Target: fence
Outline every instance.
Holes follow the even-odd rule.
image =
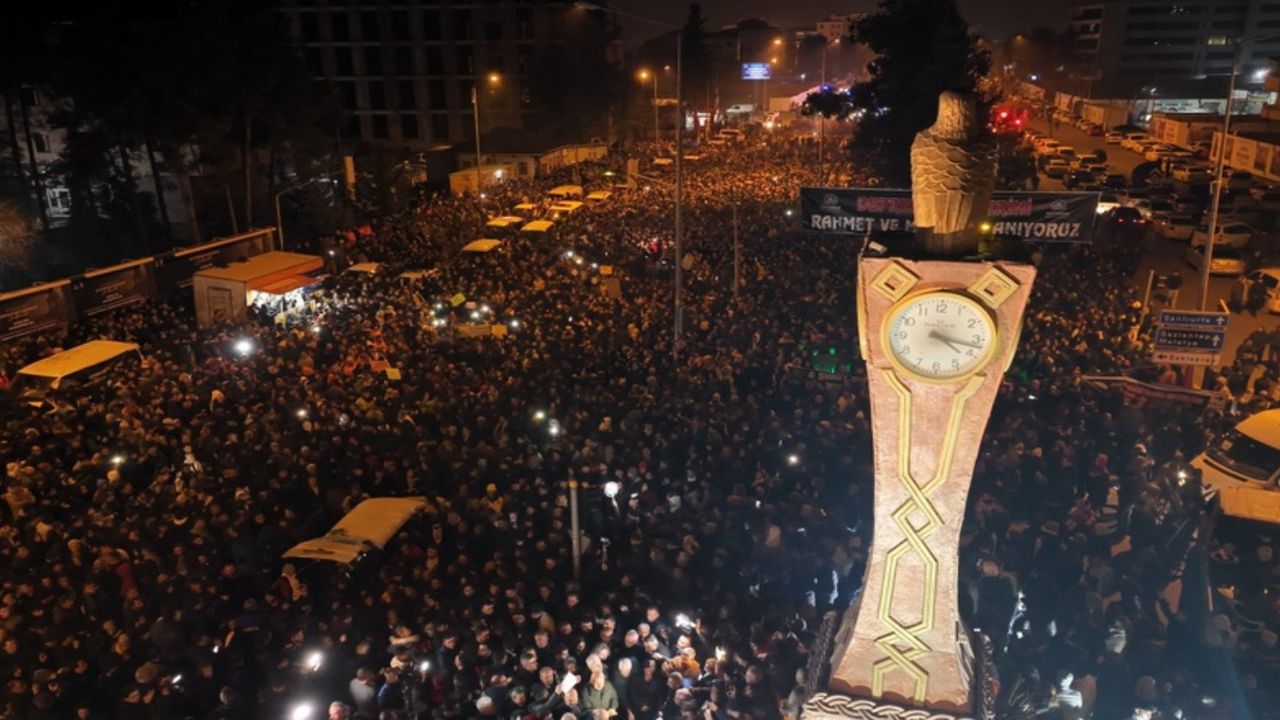
[[[40,284],[21,290],[0,294],[0,343],[25,335],[53,330],[64,331],[76,321],[118,308],[169,295],[177,289],[191,285],[193,275],[200,270],[258,255],[274,248],[274,228],[269,227],[145,258],[130,261],[104,269],[94,269],[68,278]]]

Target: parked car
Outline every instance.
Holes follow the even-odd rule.
[[[1198,164],[1184,164],[1173,165],[1170,174],[1173,179],[1180,182],[1191,183],[1202,182],[1209,182],[1212,178],[1208,167]]]
[[[1091,136],[1096,137],[1104,136],[1104,132],[1103,128],[1099,125],[1094,124],[1089,126],[1086,130],[1087,134]]]
[[[1178,215],[1174,214],[1156,219],[1153,224],[1156,234],[1163,239],[1186,242],[1190,240],[1196,226],[1195,220],[1190,215]]]
[[[1253,229],[1245,223],[1236,222],[1225,224],[1219,224],[1214,235],[1215,246],[1227,246],[1237,248],[1242,248],[1248,245],[1253,235]],[[1196,229],[1190,241],[1192,245],[1204,245],[1209,235],[1207,224],[1200,224]]]
[[[1118,131],[1113,130],[1105,133],[1103,137],[1106,144],[1119,144],[1124,138],[1124,134]]]
[[[1110,210],[1107,216],[1109,221],[1113,226],[1139,228],[1144,227],[1148,222],[1136,208],[1125,206],[1120,206]]]
[[[1113,193],[1105,192],[1099,196],[1096,208],[1096,213],[1100,215],[1106,214],[1113,209],[1120,206],[1119,197]]]
[[[1234,276],[1243,275],[1245,270],[1244,260],[1238,249],[1228,246],[1215,246],[1209,269],[1210,275]],[[1194,268],[1198,269],[1202,267],[1204,260],[1205,245],[1201,244],[1189,246],[1183,258],[1187,264]]]
[[[1147,146],[1144,156],[1148,161],[1155,161],[1159,160],[1163,153],[1177,151],[1176,147],[1171,145],[1160,143]]]
[[[1072,190],[1078,189],[1083,185],[1091,182],[1093,179],[1091,172],[1080,170],[1067,172],[1062,181],[1065,188]]]
[[[1176,212],[1182,214],[1192,214],[1199,213],[1203,205],[1201,200],[1197,197],[1189,195],[1177,195],[1172,198],[1173,205]]]
[[[1045,167],[1044,174],[1050,178],[1061,179],[1066,175],[1069,169],[1066,161],[1061,159],[1056,158],[1049,161]]]
[[[1133,151],[1139,151],[1141,144],[1149,138],[1145,133],[1137,132],[1132,132],[1126,134],[1121,142],[1121,148]]]

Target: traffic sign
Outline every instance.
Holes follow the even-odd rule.
[[[1217,353],[1221,351],[1225,340],[1225,332],[1215,329],[1182,329],[1174,327],[1158,327],[1155,333],[1153,345],[1158,350],[1188,350]]]
[[[1225,332],[1229,323],[1229,314],[1220,312],[1183,311],[1179,310],[1161,310],[1159,318],[1159,324],[1166,327],[1176,326],[1185,328],[1214,329]]]
[[[1198,350],[1204,352],[1218,352],[1222,350],[1222,344],[1226,339],[1226,333],[1210,329],[1194,329],[1166,328],[1156,328],[1155,350]]]
[[[1151,360],[1156,363],[1167,363],[1177,365],[1191,365],[1214,366],[1221,365],[1221,354],[1191,351],[1181,351],[1155,350],[1152,354]]]

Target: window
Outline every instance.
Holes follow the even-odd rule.
[[[48,204],[51,210],[62,211],[69,211],[71,203],[71,195],[68,189],[62,188],[54,188],[47,191]]]
[[[349,114],[344,116],[339,130],[341,138],[348,139],[354,139],[360,137],[360,121],[358,116]]]
[[[433,109],[443,109],[447,107],[446,88],[444,81],[437,80],[428,82],[427,106]]]
[[[411,39],[410,27],[410,23],[407,11],[401,10],[396,10],[391,13],[390,18],[390,25],[393,38],[398,41],[407,41]]]
[[[341,106],[344,110],[354,110],[358,108],[358,98],[357,94],[356,83],[352,81],[341,81],[337,83],[339,91]]]
[[[438,140],[445,140],[450,138],[450,130],[449,115],[441,113],[432,116],[432,138]]]
[[[388,116],[384,114],[371,115],[372,127],[372,136],[376,139],[389,139],[389,127]]]
[[[305,51],[305,61],[308,69],[312,75],[320,76],[324,74],[323,51],[319,48],[307,48]]]
[[[366,11],[361,13],[362,39],[367,41],[380,39],[380,31],[378,13],[375,11]]]
[[[387,108],[385,87],[383,83],[378,81],[368,83],[369,108],[375,110],[384,110]]]
[[[474,57],[474,52],[472,46],[463,46],[457,48],[457,74],[475,74]]]
[[[1215,36],[1210,36],[1207,40],[1207,45],[1212,46],[1226,46],[1231,40],[1227,36],[1217,35]]]
[[[442,35],[441,30],[440,14],[438,10],[424,9],[422,17],[422,40],[435,41],[440,39]]]
[[[1181,45],[1193,45],[1198,43],[1198,38],[1191,36],[1184,37],[1149,37],[1129,38],[1125,39],[1123,44],[1127,47],[1155,47]]]
[[[501,22],[490,22],[485,24],[485,38],[488,40],[501,40],[503,36],[503,27]]]
[[[413,61],[412,48],[405,46],[399,46],[394,48],[395,70],[398,75],[405,76],[411,76],[416,74]]]
[[[347,16],[344,11],[338,11],[331,14],[332,40],[344,42],[350,40],[350,30]]]
[[[399,107],[402,109],[417,109],[416,90],[414,81],[399,81]]]
[[[1128,15],[1198,15],[1203,11],[1203,7],[1198,5],[1189,5],[1174,4],[1170,5],[1147,5],[1130,7],[1128,11]]]
[[[417,139],[419,136],[418,115],[414,114],[401,114],[401,139]]]
[[[36,132],[32,134],[32,138],[35,149],[37,153],[45,153],[49,152],[48,144],[45,135],[41,133]]]
[[[1186,21],[1182,22],[1127,22],[1124,28],[1129,31],[1148,30],[1195,30],[1199,28],[1199,23],[1195,21]]]
[[[337,75],[342,76],[350,76],[354,75],[353,49],[350,47],[339,47],[335,49],[335,55]]]
[[[426,73],[430,75],[441,75],[445,74],[443,51],[440,46],[428,46],[425,48],[426,60]]]
[[[383,71],[381,51],[381,46],[373,46],[364,48],[365,58],[365,75],[378,76],[383,75]]]
[[[319,15],[312,12],[300,13],[301,32],[303,39],[308,42],[316,42],[320,40]]]
[[[453,15],[454,40],[472,40],[471,19],[470,11],[464,10],[456,10]]]

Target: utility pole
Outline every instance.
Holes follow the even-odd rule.
[[[480,136],[480,124],[478,98],[478,89],[476,84],[473,84],[471,91],[471,99],[473,106],[473,112],[475,139],[475,148],[476,152],[475,163],[476,194],[478,199],[482,191],[481,155]]]

